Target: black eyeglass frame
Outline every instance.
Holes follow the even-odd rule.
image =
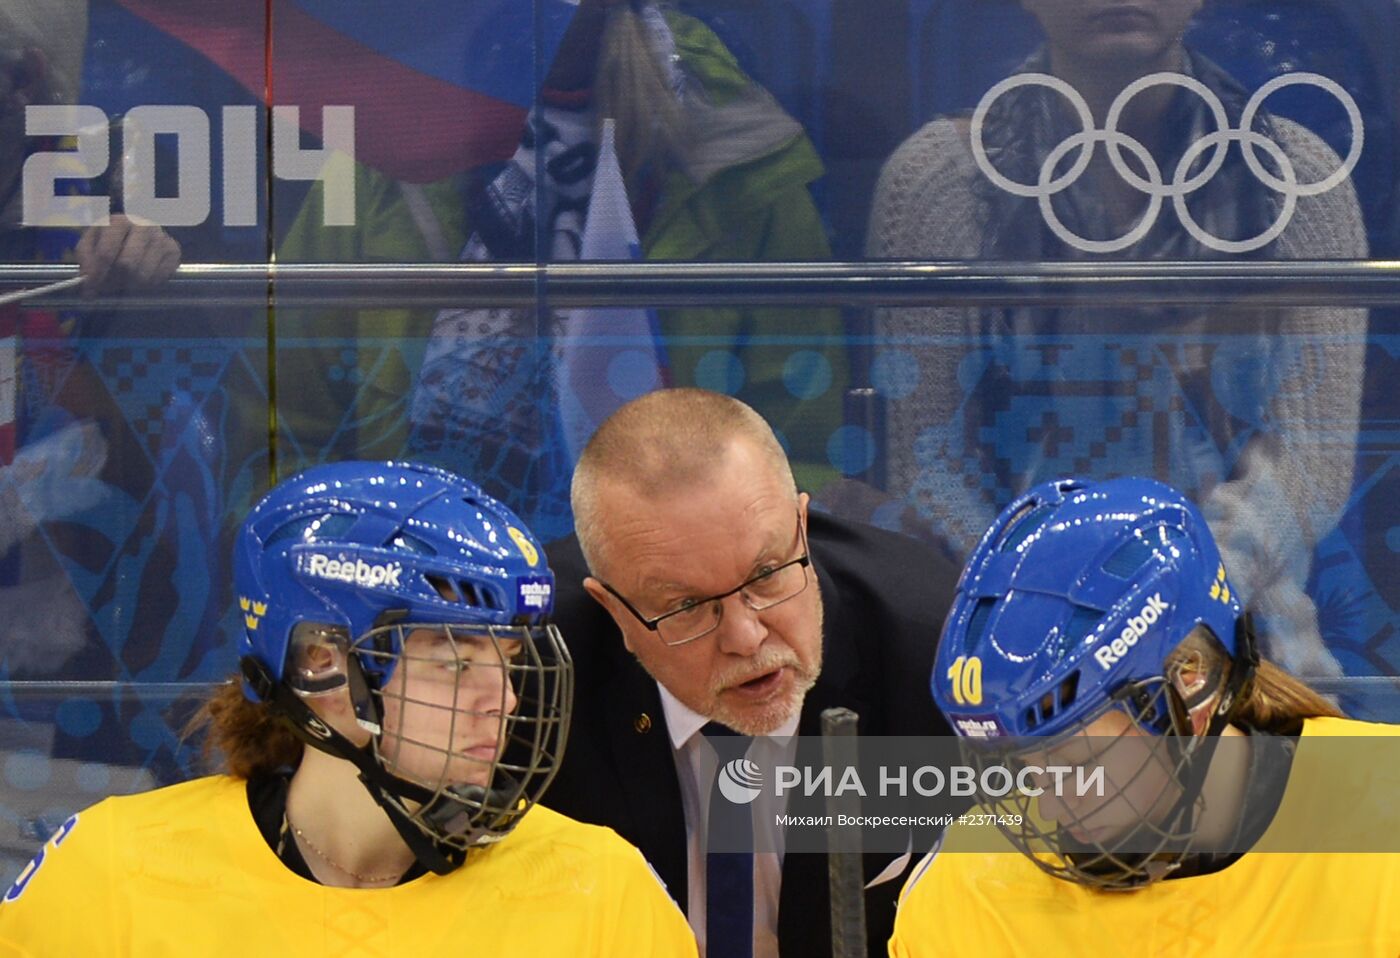
[[[811,560],[804,522],[799,510],[798,517],[798,537],[803,552],[795,558],[750,578],[731,590],[704,598],[687,607],[673,610],[653,618],[647,618],[625,597],[605,581],[598,580],[600,585],[613,596],[647,629],[657,633],[660,639],[659,623],[674,616],[693,611],[697,607],[712,602],[717,602],[721,612],[712,627],[694,636],[672,643],[661,638],[662,643],[670,649],[688,644],[713,633],[722,622],[723,611],[723,600],[750,587],[755,583],[775,575],[782,571],[795,565],[801,566],[803,570],[803,586],[795,592],[768,605],[756,608],[745,598],[745,603],[752,611],[759,612],[766,611],[792,599],[804,592],[810,583]]]

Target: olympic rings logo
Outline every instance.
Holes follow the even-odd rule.
[[[1174,72],[1159,72],[1142,77],[1124,88],[1110,105],[1103,129],[1096,129],[1087,103],[1073,87],[1057,77],[1041,73],[1016,74],[995,84],[978,103],[971,120],[971,149],[978,166],[993,184],[1016,196],[1037,199],[1044,222],[1062,242],[1087,253],[1117,253],[1142,239],[1155,223],[1165,200],[1169,198],[1184,229],[1201,244],[1220,253],[1239,254],[1261,248],[1280,236],[1294,214],[1298,198],[1325,193],[1345,181],[1358,162],[1363,146],[1364,132],[1361,114],[1353,98],[1336,82],[1317,73],[1297,72],[1273,78],[1253,94],[1242,112],[1238,128],[1230,128],[1222,102],[1208,87],[1195,78]],[[999,96],[1022,86],[1043,86],[1066,97],[1078,116],[1083,129],[1062,141],[1043,159],[1036,184],[1022,184],[1002,175],[989,160],[982,138],[985,116]],[[1351,126],[1350,150],[1336,171],[1313,183],[1299,183],[1291,160],[1278,144],[1250,128],[1266,98],[1283,87],[1311,85],[1333,95],[1344,108]],[[1186,204],[1187,197],[1206,183],[1222,166],[1232,142],[1238,142],[1248,169],[1261,183],[1284,197],[1275,223],[1256,236],[1238,240],[1223,239],[1206,231],[1194,220]],[[1159,85],[1180,86],[1202,98],[1214,119],[1215,130],[1192,143],[1183,154],[1169,183],[1163,181],[1162,172],[1144,144],[1116,128],[1128,103],[1140,92]],[[1087,170],[1097,143],[1104,143],[1109,163],[1122,179],[1148,196],[1147,206],[1138,222],[1124,236],[1099,241],[1081,237],[1065,226],[1052,206],[1051,197],[1072,185]],[[1123,161],[1124,148],[1137,158],[1147,175],[1142,178]],[[1262,166],[1255,150],[1264,150],[1273,160],[1281,176],[1276,176]],[[1058,176],[1053,175],[1063,157],[1076,148],[1079,152],[1070,168]],[[1187,176],[1198,157],[1211,148],[1213,152],[1199,173]]]

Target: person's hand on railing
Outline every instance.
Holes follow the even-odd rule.
[[[139,224],[125,215],[112,215],[108,225],[90,227],[80,239],[75,250],[84,282],[82,287],[83,295],[90,296],[145,290],[162,284],[174,274],[180,263],[182,247],[162,227],[151,224]]]

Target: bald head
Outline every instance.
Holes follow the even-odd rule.
[[[740,443],[758,453],[757,460],[796,495],[796,487],[787,457],[768,423],[749,406],[729,396],[700,389],[682,388],[655,391],[622,406],[599,427],[582,453],[572,480],[571,499],[579,543],[590,570],[596,575],[606,561],[607,537],[606,493],[623,490],[631,497],[655,501],[676,497],[705,484],[719,470],[737,461],[730,451]]]

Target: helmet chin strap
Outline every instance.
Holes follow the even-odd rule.
[[[1240,702],[1241,695],[1257,671],[1260,662],[1252,613],[1245,611],[1236,621],[1236,649],[1227,686],[1205,733],[1209,735],[1218,735],[1231,720]]]
[[[422,865],[437,874],[445,875],[459,867],[465,859],[466,851],[440,842],[428,835],[412,821],[400,803],[405,800],[415,801],[424,806],[425,818],[435,822],[447,819],[442,808],[434,811],[432,806],[442,803],[444,795],[392,775],[381,766],[369,750],[357,746],[328,725],[287,684],[275,681],[265,665],[250,655],[240,659],[240,668],[245,679],[262,700],[287,719],[295,734],[309,746],[347,761],[355,766],[366,789],[384,811],[398,834]]]
[[[489,787],[473,784],[451,786],[432,796],[419,811],[419,817],[442,832],[463,834],[471,845],[489,844],[502,839],[504,835],[482,830],[476,835],[469,821],[474,810],[486,807],[506,808],[519,789],[519,783],[504,770],[498,769],[492,780],[504,779],[510,784],[509,788]]]
[[[1221,735],[1232,720],[1242,699],[1242,695],[1258,668],[1259,658],[1252,616],[1250,612],[1243,612],[1236,623],[1236,647],[1226,685],[1203,733],[1200,742],[1190,760],[1192,768],[1187,792],[1183,794],[1183,799],[1190,798],[1193,805],[1196,797],[1204,790],[1205,780]],[[1178,867],[1189,857],[1195,859],[1197,864],[1207,864],[1231,852],[1199,852],[1191,856],[1184,856]]]

